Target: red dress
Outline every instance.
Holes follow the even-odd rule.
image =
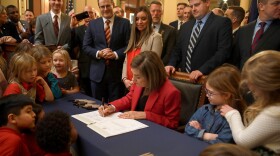
[[[14,156],[30,156],[30,153],[27,147],[22,138],[20,133],[10,128],[6,127],[1,127],[0,130],[0,153],[1,155]]]
[[[141,51],[141,48],[136,48],[138,49],[134,49],[132,50],[127,52],[127,65],[126,63],[127,67],[127,79],[132,80],[133,76],[132,72],[131,71],[131,67],[130,65],[134,57],[138,55]]]

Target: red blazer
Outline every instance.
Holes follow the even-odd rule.
[[[151,92],[146,103],[145,109],[144,110],[146,114],[146,119],[154,122],[164,126],[170,128],[174,129],[178,127],[179,118],[180,114],[181,94],[172,84],[168,79],[167,79],[162,86],[162,87],[157,90]],[[141,95],[142,91],[145,88],[134,85],[131,88],[129,93],[125,96],[121,98],[110,103],[116,107],[116,111],[126,110],[130,109],[131,111],[135,110]]]

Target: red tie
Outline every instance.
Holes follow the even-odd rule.
[[[110,20],[106,20],[105,25],[105,35],[108,48],[109,46],[111,37],[110,26]]]
[[[253,38],[253,42],[251,46],[251,53],[254,51],[259,41],[262,36],[263,32],[264,34],[264,30],[266,23],[265,22],[262,22],[258,24],[262,27],[256,32],[254,39]]]
[[[54,17],[54,23],[53,24],[54,28],[54,32],[56,36],[57,37],[58,37],[59,31],[58,18],[58,17],[56,14]]]

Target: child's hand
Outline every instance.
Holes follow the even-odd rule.
[[[45,80],[40,76],[38,76],[35,78],[35,82],[33,83],[37,83],[43,86],[47,84]]]
[[[212,140],[216,140],[216,139],[218,136],[218,134],[208,133],[204,133],[203,138],[203,140],[207,140],[208,141]]]
[[[232,111],[230,110],[234,110],[234,108],[233,108],[228,105],[223,105],[220,110],[222,116],[225,116],[227,112]]]
[[[196,129],[200,130],[201,128],[201,126],[199,122],[194,120],[192,121],[191,122],[190,120],[189,125],[195,128]]]
[[[63,94],[67,94],[67,90],[63,88],[60,88],[62,93]]]

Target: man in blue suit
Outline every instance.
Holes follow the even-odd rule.
[[[90,22],[88,27],[86,31],[83,43],[83,50],[91,59],[90,71],[90,75],[92,94],[93,97],[100,100],[104,97],[106,101],[112,101],[119,98],[123,96],[124,87],[121,81],[122,66],[125,56],[124,52],[127,46],[129,40],[130,32],[130,23],[127,19],[114,16],[113,11],[113,0],[99,0],[98,5],[100,9],[102,17],[99,18]]]
[[[231,52],[232,36],[232,30],[231,21],[227,18],[215,15],[209,10],[210,4],[210,0],[189,0],[193,15],[195,19],[189,21],[182,26],[178,39],[176,41],[176,45],[173,52],[169,62],[168,66],[165,67],[167,73],[175,72],[175,68],[180,68],[184,72],[190,73],[190,80],[195,81],[200,77],[208,74],[216,68],[224,63],[229,57]]]

